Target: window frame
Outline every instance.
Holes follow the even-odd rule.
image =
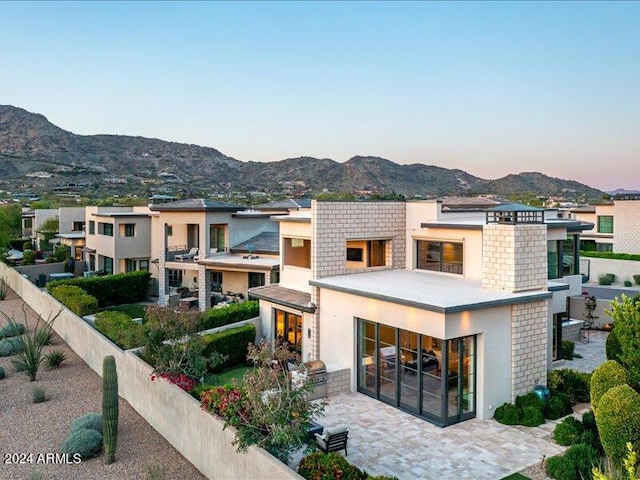
[[[420,270],[438,272],[459,275],[464,275],[464,241],[437,239],[416,239],[416,248],[415,269]],[[461,256],[460,262],[455,260],[447,261],[444,257],[444,245],[452,245],[454,256],[458,249]],[[423,266],[421,263],[421,244],[427,246],[427,252],[426,262]],[[428,255],[437,251],[437,258],[429,259]],[[438,268],[428,268],[428,266],[437,263]],[[430,243],[435,247],[437,244],[437,249],[430,247]]]
[[[597,215],[597,233],[608,234],[614,234],[614,219],[613,215]]]

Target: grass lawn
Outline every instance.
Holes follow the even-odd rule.
[[[144,318],[146,311],[146,307],[142,305],[138,304],[123,304],[125,305],[120,305],[109,307],[108,310],[113,311],[117,311],[122,312],[128,315],[132,318]]]
[[[243,384],[243,378],[245,373],[253,369],[254,367],[241,366],[231,369],[230,369],[216,375],[214,376],[216,385],[224,385],[228,383],[232,383],[234,378],[238,384]]]
[[[519,473],[515,473],[503,478],[502,480],[529,480],[529,477],[527,477]]]

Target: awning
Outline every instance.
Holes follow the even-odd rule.
[[[251,288],[248,293],[250,297],[268,301],[280,305],[310,313],[314,313],[316,309],[316,305],[311,302],[311,294],[275,285],[268,285],[266,286]]]
[[[82,252],[89,253],[96,253],[96,250],[93,248],[87,247],[83,247],[82,250]]]

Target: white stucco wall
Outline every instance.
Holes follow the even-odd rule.
[[[511,354],[511,306],[506,306],[483,310],[451,314],[446,317],[442,314],[365,298],[321,288],[322,306],[319,311],[320,319],[320,359],[331,364],[341,364],[351,368],[351,390],[356,391],[356,317],[443,339],[448,339],[477,334],[477,418],[491,418],[496,407],[510,400]]]

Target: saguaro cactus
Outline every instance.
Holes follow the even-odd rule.
[[[118,404],[118,384],[115,358],[111,355],[107,355],[103,361],[103,399],[102,408],[103,430],[103,438],[105,453],[105,464],[111,464],[115,459],[115,454],[117,446],[117,436],[119,409]]]

